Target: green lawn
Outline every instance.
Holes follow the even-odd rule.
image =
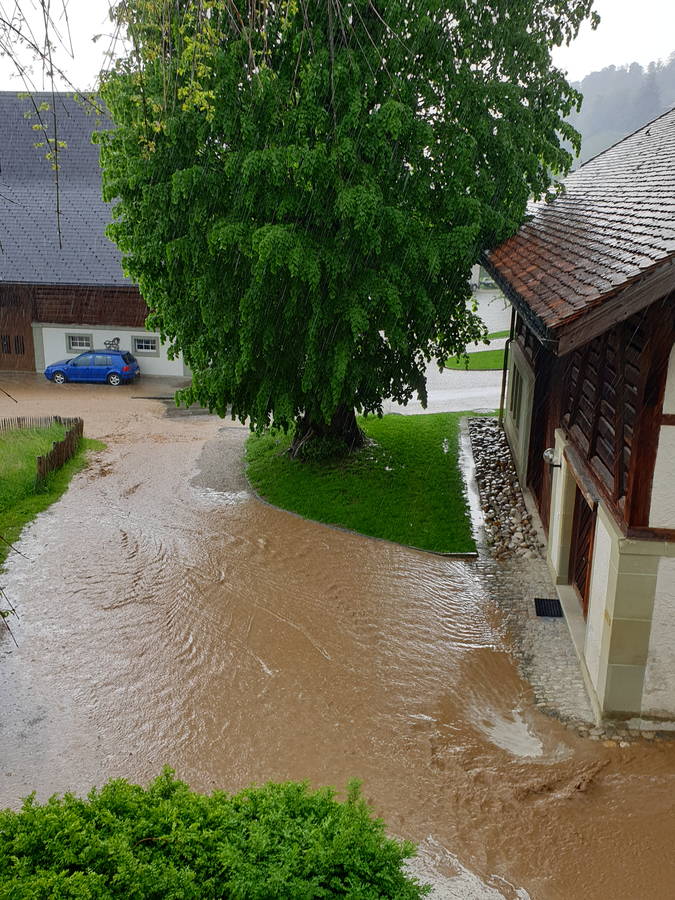
[[[389,415],[382,418],[370,417],[359,421],[372,443],[352,457],[332,463],[310,463],[291,460],[282,452],[290,443],[290,437],[275,433],[251,436],[246,444],[247,474],[253,487],[262,497],[275,505],[318,521],[350,528],[361,533],[437,552],[475,552],[462,475],[458,466],[459,422],[465,412],[406,416]]]
[[[500,370],[503,368],[504,356],[504,349],[496,349],[492,350],[488,349],[483,351],[471,352],[468,353],[468,364],[466,359],[457,360],[453,358],[446,360],[445,364],[445,368],[449,369],[464,370]]]
[[[11,551],[6,542],[14,543],[18,538],[24,526],[55,501],[64,493],[72,476],[85,465],[85,453],[91,449],[102,449],[105,445],[87,438],[82,441],[76,455],[61,468],[47,477],[40,488],[36,490],[36,457],[50,451],[53,443],[65,437],[66,427],[57,424],[45,429],[27,429],[0,433],[0,534],[4,539],[0,544],[0,566]]]
[[[468,365],[465,359],[449,358],[445,363],[445,368],[457,370],[500,370],[503,368],[504,356],[504,349],[485,350],[474,352],[468,351]],[[506,330],[490,333],[487,337],[488,340],[495,340],[510,337],[510,330]]]

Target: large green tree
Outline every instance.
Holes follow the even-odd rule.
[[[117,128],[102,140],[105,198],[119,201],[110,234],[124,252],[127,272],[137,281],[152,311],[150,321],[183,354],[193,373],[192,386],[182,397],[261,427],[297,427],[296,449],[310,435],[339,434],[352,446],[360,441],[353,410],[378,413],[387,396],[406,403],[416,392],[425,403],[425,367],[432,358],[441,362],[484,334],[484,327],[470,307],[469,273],[480,252],[511,234],[520,225],[529,196],[542,196],[572,159],[561,146],[561,136],[576,145],[577,135],[563,119],[580,99],[551,61],[551,48],[573,38],[592,8],[590,0],[274,0],[124,0],[117,11],[129,34],[129,53],[105,79],[102,92]]]

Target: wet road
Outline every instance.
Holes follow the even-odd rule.
[[[440,897],[530,897],[545,900],[672,897],[675,880],[675,745],[672,741],[610,748],[581,738],[534,708],[530,687],[519,677],[495,598],[499,579],[486,577],[486,565],[451,561],[325,528],[263,505],[248,496],[240,462],[246,430],[208,417],[167,418],[159,401],[130,399],[150,389],[51,385],[18,377],[8,388],[20,401],[22,414],[53,411],[84,414],[86,432],[108,442],[66,494],[25,532],[18,547],[29,559],[14,556],[0,580],[22,617],[14,626],[20,647],[0,637],[0,805],[13,805],[34,788],[40,798],[68,789],[80,793],[114,775],[146,782],[167,762],[198,790],[238,789],[251,782],[292,779],[342,786],[353,776],[363,779],[365,793],[395,834],[421,842],[419,869],[434,880]],[[2,402],[0,415],[17,414],[17,408]]]

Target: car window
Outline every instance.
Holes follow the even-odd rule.
[[[125,352],[122,357],[125,363],[130,364],[135,362],[136,361],[134,356],[130,353],[129,352]]]
[[[111,357],[107,355],[97,354],[96,353],[94,365],[98,366],[107,367],[111,367],[112,363]]]
[[[82,354],[71,361],[70,365],[80,367],[93,365],[93,358],[94,358],[92,354]]]

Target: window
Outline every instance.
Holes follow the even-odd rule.
[[[155,336],[132,336],[132,348],[134,354],[159,356],[159,339]]]
[[[94,365],[104,367],[111,367],[112,363],[111,357],[107,355],[96,354],[94,358]]]
[[[509,408],[514,425],[517,431],[520,429],[520,423],[522,403],[523,381],[522,376],[518,368],[514,364],[512,371],[510,390],[510,395]]]
[[[6,354],[11,354],[11,340],[10,335],[4,335],[4,333],[1,337],[1,344],[2,352]]]
[[[91,349],[93,346],[93,336],[89,334],[80,333],[66,334],[66,344],[68,352],[80,352]]]
[[[25,355],[25,346],[24,339],[23,335],[16,335],[14,338],[14,347],[16,355]]]
[[[70,365],[77,367],[83,367],[92,366],[94,363],[94,358],[93,354],[83,354],[71,361]]]

